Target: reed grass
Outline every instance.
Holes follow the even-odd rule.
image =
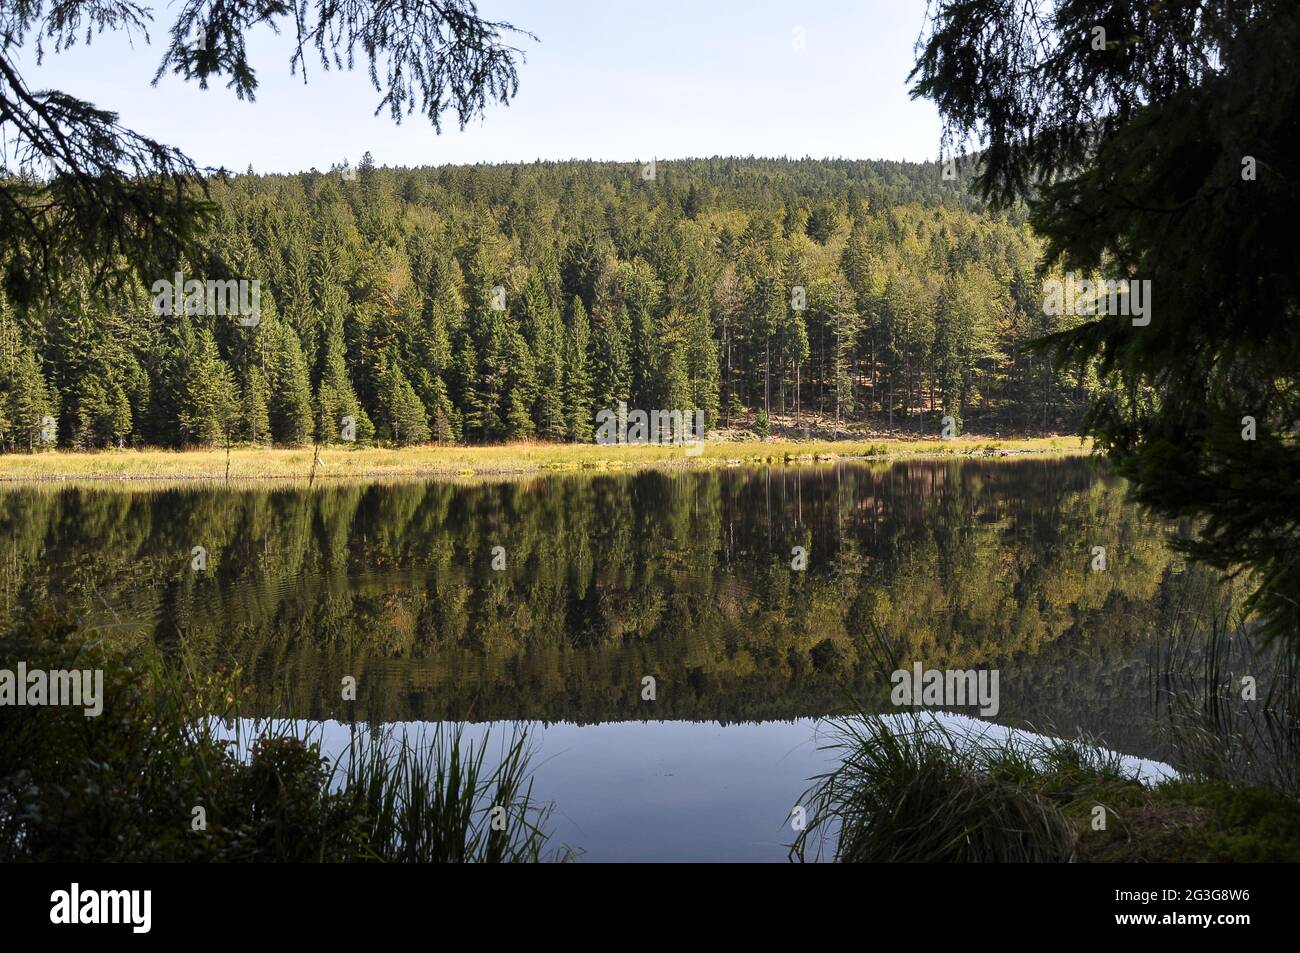
[[[1147,665],[1153,713],[1171,761],[1188,777],[1237,785],[1258,785],[1300,797],[1300,662],[1294,641],[1258,639],[1253,623],[1238,606],[1209,603],[1175,616],[1177,623],[1151,650]]]
[[[572,859],[576,853],[567,847],[550,848],[547,827],[552,807],[535,803],[529,766],[531,758],[526,733],[517,730],[506,743],[503,756],[490,766],[485,760],[490,746],[486,735],[477,747],[464,741],[462,725],[436,727],[428,744],[414,745],[389,733],[363,742],[357,734],[345,755],[336,761],[332,781],[357,815],[366,819],[365,846],[375,859],[387,862],[452,863],[481,862],[534,862]]]
[[[1059,803],[1064,796],[1076,797],[1080,790],[1127,783],[1116,761],[1082,743],[1054,740],[1039,743],[1008,740],[1000,743],[953,730],[927,712],[886,716],[864,713],[830,722],[831,742],[823,747],[842,756],[838,767],[816,778],[804,797],[809,820],[790,848],[791,860],[832,859],[843,862],[1062,862],[1072,856],[1074,835]]]

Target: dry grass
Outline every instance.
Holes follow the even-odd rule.
[[[491,446],[421,446],[396,449],[331,446],[322,448],[314,479],[320,480],[525,474],[543,471],[702,468],[736,465],[821,463],[839,459],[1087,453],[1089,448],[1076,436],[1020,439],[961,438],[946,441],[885,438],[872,440],[816,441],[769,440],[744,442],[708,441],[699,455],[689,457],[683,447],[522,442]],[[223,449],[171,451],[157,449],[86,452],[61,451],[0,455],[0,482],[163,481],[234,481],[310,478],[313,466],[313,448],[279,448],[237,447],[228,453]]]

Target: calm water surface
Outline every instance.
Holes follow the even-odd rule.
[[[903,667],[999,669],[1001,726],[1064,735],[1087,732],[1139,760],[1165,757],[1150,717],[1151,648],[1212,579],[1171,552],[1166,539],[1177,530],[1124,503],[1124,485],[1084,459],[1060,460],[965,461],[602,476],[572,475],[472,484],[446,482],[148,490],[37,487],[0,491],[0,608],[9,623],[46,606],[68,611],[117,638],[150,638],[167,649],[184,645],[212,668],[239,664],[253,690],[244,715],[294,717],[316,725],[327,751],[339,749],[357,723],[465,722],[500,739],[525,722],[537,752],[537,795],[554,802],[556,836],[596,859],[785,859],[791,807],[832,756],[818,749],[818,720],[858,703],[888,711],[888,681],[878,675],[880,634]],[[340,684],[348,674],[357,679],[357,702],[342,702]],[[1095,546],[1106,547],[1107,570],[1091,570]],[[792,570],[795,546],[807,552],[807,570]],[[194,546],[206,552],[206,569],[194,570]],[[654,678],[655,699],[643,698],[646,677]]]

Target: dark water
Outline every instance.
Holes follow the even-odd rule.
[[[1165,543],[1172,528],[1124,503],[1124,486],[1084,459],[940,462],[609,476],[563,476],[469,485],[442,482],[285,488],[136,490],[24,488],[0,493],[0,610],[8,623],[47,607],[65,609],[118,638],[151,638],[166,648],[183,644],[207,666],[239,665],[253,689],[245,715],[304,718],[323,726],[328,749],[355,722],[471,722],[475,731],[528,721],[538,750],[538,794],[555,801],[558,836],[598,859],[781,859],[792,836],[785,818],[812,775],[828,766],[814,739],[816,720],[855,702],[887,708],[889,684],[878,675],[882,635],[901,666],[1000,670],[999,724],[1070,736],[1084,730],[1130,756],[1159,759],[1163,753],[1150,724],[1150,648],[1213,582],[1203,569],[1187,566]],[[342,701],[343,677],[356,678],[357,701]],[[1106,547],[1106,571],[1092,571],[1095,545]],[[796,545],[807,552],[807,569],[790,568]],[[194,570],[193,548],[206,550],[206,569]]]

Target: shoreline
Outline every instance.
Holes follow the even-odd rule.
[[[682,446],[570,444],[527,442],[497,445],[426,445],[397,448],[322,446],[313,478],[319,481],[454,478],[530,475],[563,472],[615,472],[649,470],[709,469],[742,466],[803,466],[856,460],[889,462],[902,459],[991,458],[1090,454],[1089,444],[1074,435],[1035,438],[961,437],[949,440],[882,437],[874,439],[706,441],[700,454],[691,457]],[[312,481],[313,448],[234,447],[193,450],[140,449],[0,454],[0,485],[169,482],[184,483],[291,481]]]

